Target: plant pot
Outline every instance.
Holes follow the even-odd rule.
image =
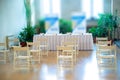
[[[20,42],[21,47],[25,47],[27,45],[26,42]]]
[[[40,32],[40,28],[36,28],[36,34],[39,34]]]
[[[96,43],[96,37],[94,37],[93,40],[94,43]]]

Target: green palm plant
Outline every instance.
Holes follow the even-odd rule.
[[[64,33],[72,32],[72,25],[71,21],[65,20],[64,19],[60,19],[59,21],[60,33],[66,34]]]
[[[22,42],[32,42],[33,40],[34,32],[34,28],[30,26],[26,27],[25,26],[19,34],[18,37],[21,43]]]
[[[98,21],[98,35],[101,34],[102,34],[101,37],[108,36],[109,39],[112,39],[113,35],[113,33],[115,29],[115,28],[119,27],[116,25],[118,25],[117,20],[116,18],[118,17],[111,14],[100,14],[100,17]]]
[[[24,4],[26,13],[26,16],[27,26],[31,26],[31,9],[30,0],[24,0]]]
[[[96,27],[91,27],[88,31],[90,34],[91,32],[94,39],[97,35],[97,28]]]

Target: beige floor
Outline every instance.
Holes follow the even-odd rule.
[[[11,52],[8,58],[9,58],[7,64],[5,64],[2,62],[0,62],[0,80],[120,80],[120,49],[117,49],[117,70],[115,69],[102,69],[98,68],[97,63],[95,50],[91,51],[79,51],[79,54],[77,56],[77,62],[72,70],[64,70],[58,71],[57,66],[57,64],[56,51],[50,51],[48,57],[47,56],[43,56],[42,60],[41,58],[41,63],[32,63],[32,70],[30,71],[23,70],[21,71],[14,71],[13,68],[13,53]]]

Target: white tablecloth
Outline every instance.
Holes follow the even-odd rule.
[[[62,40],[63,40],[67,39],[71,37],[76,38],[78,38],[77,45],[78,43],[78,50],[93,50],[93,39],[92,34],[88,33],[84,34],[76,35],[65,34],[51,35],[53,34],[39,35],[34,35],[33,42],[37,40],[38,40],[38,38],[46,37],[48,40],[48,45],[50,50],[56,50],[56,47],[60,45]]]

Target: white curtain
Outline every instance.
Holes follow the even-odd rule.
[[[82,11],[86,13],[87,20],[88,19],[92,17],[97,18],[98,18],[98,14],[103,13],[104,9],[102,8],[104,7],[103,4],[103,0],[82,0]]]
[[[59,18],[61,15],[60,2],[60,0],[41,0],[40,2],[41,6],[40,4],[41,14],[40,13],[41,17],[45,17],[47,15],[52,15],[50,14],[54,15],[52,14],[58,15]]]

